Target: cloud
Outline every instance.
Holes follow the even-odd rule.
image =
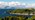
[[[19,2],[9,2],[9,6],[14,6],[21,5],[21,3]]]
[[[35,7],[35,3],[29,4],[31,3],[26,3],[16,2],[12,1],[14,2],[0,2],[0,8],[5,9],[3,8],[6,8],[4,7],[9,8],[13,7],[20,8],[31,8]],[[6,7],[7,5],[8,6],[10,7],[7,7]]]
[[[5,6],[6,2],[0,2],[0,8],[4,8],[6,5]]]

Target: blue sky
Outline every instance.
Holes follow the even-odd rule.
[[[0,0],[1,1],[8,2],[15,1],[20,2],[31,3],[35,3],[35,0]]]

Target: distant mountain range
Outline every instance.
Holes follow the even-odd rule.
[[[0,9],[20,9],[25,8],[30,8],[25,6],[25,5],[19,5],[15,6],[4,6],[0,7]]]

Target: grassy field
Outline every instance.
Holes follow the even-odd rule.
[[[12,19],[16,20],[14,19],[19,20],[26,20],[25,19],[25,17],[21,16],[8,16],[4,18],[3,19],[5,20],[5,18],[9,20],[14,20]],[[35,19],[35,16],[31,16],[33,17],[26,19],[27,20],[31,20]],[[0,20],[2,20],[2,19],[1,17]]]

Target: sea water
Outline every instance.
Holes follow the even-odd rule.
[[[0,9],[0,17],[11,16],[17,16],[14,14],[8,14],[10,13],[6,12],[6,9]]]

